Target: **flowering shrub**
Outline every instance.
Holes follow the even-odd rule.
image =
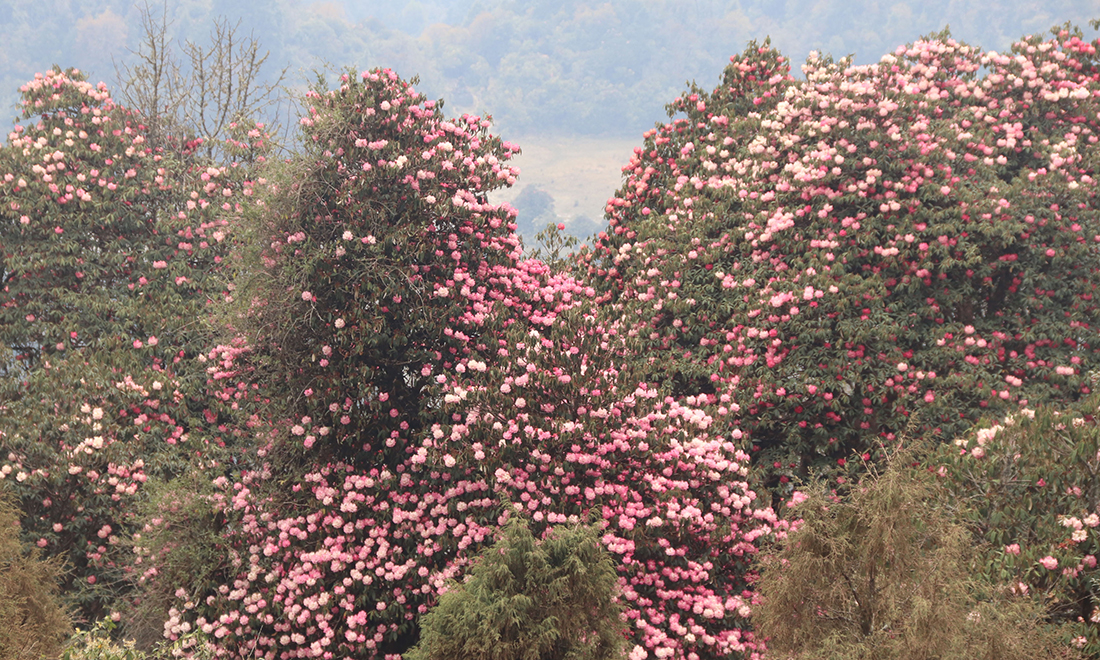
[[[953,496],[968,505],[968,518],[989,545],[982,571],[993,579],[1011,582],[1017,592],[1041,596],[1053,621],[1068,623],[1073,645],[1094,657],[1100,653],[1100,570],[1096,569],[1100,546],[1100,486],[1095,476],[1100,468],[1100,433],[1096,424],[1097,398],[1092,396],[1074,409],[1058,410],[1050,406],[1020,409],[994,424],[983,425],[942,448],[938,462],[943,482]]]
[[[982,51],[939,34],[900,48],[870,66],[812,56],[803,68],[805,80],[792,79],[786,59],[767,45],[753,45],[730,63],[714,91],[693,88],[668,107],[676,119],[649,132],[624,171],[627,181],[607,206],[610,227],[587,257],[592,280],[620,306],[627,331],[648,342],[655,375],[679,391],[729,393],[773,486],[813,466],[846,461],[851,450],[870,451],[878,438],[893,438],[910,424],[952,437],[986,413],[1047,401],[1072,400],[1091,390],[1083,375],[1097,363],[1097,262],[1100,226],[1094,205],[1097,128],[1097,46],[1066,27],[1049,39],[1028,36],[1003,54]]]
[[[344,76],[339,91],[314,93],[303,125],[312,150],[268,199],[257,231],[268,235],[257,258],[266,266],[262,277],[239,288],[249,339],[211,352],[215,381],[230,383],[268,464],[231,480],[217,478],[212,503],[225,520],[230,565],[217,584],[182,593],[164,628],[169,639],[195,627],[212,636],[222,656],[310,657],[327,653],[385,656],[403,652],[414,643],[418,619],[517,510],[525,511],[538,537],[551,525],[597,517],[604,545],[614,557],[635,657],[719,657],[756,648],[748,627],[750,561],[760,537],[784,533],[786,527],[746,484],[748,456],[734,446],[741,433],[729,425],[728,398],[706,394],[667,397],[626,365],[633,346],[617,325],[602,325],[596,289],[535,262],[520,262],[511,209],[486,204],[483,193],[515,175],[502,161],[515,149],[486,134],[484,121],[470,116],[452,122],[389,71]]]
[[[203,417],[192,419],[188,408],[197,398],[185,394],[189,385],[173,373],[151,369],[125,377],[98,352],[76,351],[68,358],[34,371],[20,388],[20,398],[0,409],[0,487],[20,504],[22,537],[51,556],[64,557],[67,565],[62,587],[67,601],[78,609],[77,616],[89,621],[125,607],[133,583],[146,568],[135,561],[129,537],[143,525],[140,515],[149,480],[162,481],[193,470],[224,471],[230,458],[223,445],[237,442],[231,433],[222,434]],[[205,408],[214,420],[218,406]]]

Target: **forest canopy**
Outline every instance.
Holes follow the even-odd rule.
[[[790,59],[766,39],[731,57],[716,87],[691,85],[670,100],[667,120],[641,134],[592,246],[570,254],[552,229],[541,259],[524,252],[516,209],[491,197],[519,180],[517,144],[496,134],[488,116],[454,112],[387,67],[317,74],[283,145],[237,85],[262,84],[250,71],[224,63],[210,108],[231,119],[213,131],[194,114],[128,104],[77,69],[50,68],[19,87],[21,116],[0,151],[0,490],[20,520],[6,554],[52,578],[77,630],[66,657],[90,657],[94,646],[125,657],[257,658],[449,656],[670,658],[762,658],[773,650],[869,659],[953,620],[947,651],[904,644],[907,657],[1004,657],[1100,657],[1099,376],[1100,216],[1095,178],[1100,150],[1100,42],[1068,23],[997,53],[937,32],[893,49],[869,65],[812,53],[797,76]],[[0,587],[55,602],[54,590],[0,579]],[[1014,634],[992,637],[984,620]]]

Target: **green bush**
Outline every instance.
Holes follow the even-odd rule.
[[[112,638],[111,634],[116,626],[110,619],[102,619],[94,624],[90,629],[76,632],[69,641],[60,660],[144,660],[146,655],[135,647],[135,643],[131,640],[116,643]]]
[[[959,512],[942,496],[930,471],[912,467],[914,454],[903,451],[892,456],[881,473],[873,470],[847,493],[827,492],[822,484],[814,485],[796,510],[804,521],[765,563],[758,587],[760,599],[753,616],[758,634],[766,637],[769,650],[784,658],[880,659],[918,660],[922,659],[995,660],[1077,657],[1073,650],[1058,644],[1058,630],[1045,623],[1042,605],[983,579],[973,570],[976,557],[972,536],[958,518]]]
[[[71,628],[69,616],[62,607],[58,595],[59,561],[38,559],[36,551],[28,551],[19,539],[19,510],[5,497],[0,496],[0,660],[36,660],[43,657],[56,657]]]
[[[225,522],[212,503],[226,496],[214,486],[223,482],[203,477],[202,470],[214,466],[196,462],[194,471],[170,481],[150,482],[145,498],[136,508],[140,526],[131,539],[137,597],[127,613],[123,633],[136,641],[138,648],[148,650],[165,640],[174,641],[184,638],[191,628],[181,628],[180,613],[175,606],[185,609],[194,607],[191,595],[215,590],[226,578],[219,573],[231,565],[234,551],[222,542],[219,532]]]
[[[954,444],[940,448],[936,465],[952,497],[966,504],[966,520],[988,545],[978,569],[986,578],[1013,583],[1017,591],[1026,592],[1044,601],[1050,620],[1067,624],[1067,638],[1091,658],[1100,657],[1100,569],[1096,568],[1100,549],[1100,432],[1095,418],[1100,399],[1094,396],[1080,403],[1077,411],[1048,407],[1026,408],[960,437]]]
[[[619,607],[614,598],[617,587],[616,574],[606,550],[601,545],[597,531],[590,527],[556,527],[541,541],[537,541],[524,523],[514,518],[506,525],[501,539],[478,557],[466,580],[442,595],[437,606],[423,617],[420,643],[404,656],[409,660],[601,660],[623,657],[623,625]]]

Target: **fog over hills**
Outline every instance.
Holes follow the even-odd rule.
[[[1053,25],[1071,21],[1093,34],[1086,21],[1100,16],[1096,0],[993,0],[981,4],[966,0],[818,0],[616,0],[605,2],[570,0],[414,0],[402,3],[384,0],[308,1],[298,0],[176,0],[165,5],[171,38],[204,43],[217,16],[240,22],[240,34],[251,34],[270,54],[265,73],[273,77],[286,66],[289,86],[301,90],[320,68],[335,74],[343,67],[390,67],[407,78],[418,74],[422,93],[445,100],[448,113],[492,114],[497,132],[527,148],[518,165],[525,171],[517,187],[502,197],[518,202],[525,225],[556,218],[575,224],[575,232],[584,234],[599,223],[603,201],[619,184],[618,168],[629,159],[631,141],[640,142],[640,133],[666,117],[664,107],[693,80],[706,87],[715,83],[730,55],[743,51],[748,40],[769,38],[798,65],[812,49],[838,56],[854,54],[856,63],[873,62],[900,45],[949,26],[954,37],[989,50],[1004,50],[1020,35],[1047,32]],[[11,108],[19,84],[52,65],[75,66],[114,87],[116,63],[129,63],[143,36],[139,7],[131,0],[57,0],[23,3],[0,2],[0,23],[7,38],[0,43],[0,102]],[[159,15],[162,6],[151,2],[152,12]]]

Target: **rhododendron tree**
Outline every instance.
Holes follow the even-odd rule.
[[[338,91],[313,93],[303,125],[311,150],[264,202],[267,212],[256,218],[263,275],[237,289],[244,341],[211,351],[212,378],[241,409],[268,465],[243,472],[239,480],[218,479],[210,502],[225,519],[230,567],[208,582],[182,590],[164,628],[169,639],[196,627],[209,634],[225,656],[310,657],[324,653],[381,656],[404,652],[416,641],[417,620],[518,510],[530,519],[537,537],[556,524],[597,519],[602,542],[614,559],[635,657],[718,657],[752,651],[750,561],[761,537],[784,534],[787,526],[747,486],[748,456],[734,446],[741,433],[730,425],[729,397],[701,393],[668,397],[628,365],[635,345],[618,324],[601,324],[597,290],[538,262],[520,262],[511,209],[486,204],[483,194],[516,174],[502,162],[515,149],[488,135],[479,117],[450,121],[388,70],[343,77]],[[159,532],[153,524],[145,535],[153,558]]]
[[[186,152],[170,153],[148,147],[140,118],[114,103],[103,85],[92,86],[75,70],[43,73],[22,88],[25,126],[17,125],[0,153],[2,288],[0,295],[0,342],[8,346],[0,408],[0,476],[22,506],[24,538],[70,562],[65,593],[85,617],[99,617],[126,588],[129,553],[120,546],[132,529],[133,502],[147,476],[168,477],[187,469],[189,457],[206,451],[207,435],[188,445],[193,430],[217,422],[222,402],[205,398],[205,366],[195,360],[208,335],[203,319],[210,302],[227,294],[217,280],[226,250],[229,220],[251,193],[250,168],[200,164]],[[229,147],[257,162],[254,144],[237,141]]]
[[[165,191],[165,172],[159,158],[145,149],[143,130],[125,110],[114,105],[105,87],[89,84],[79,72],[52,70],[23,86],[23,116],[30,125],[16,125],[0,155],[3,184],[3,297],[0,303],[2,341],[16,352],[16,359],[33,369],[46,356],[99,341],[146,340],[154,332],[133,337],[135,288],[156,222],[154,207]]]
[[[486,133],[488,121],[469,115],[453,121],[391,71],[343,75],[339,90],[310,92],[301,125],[306,152],[293,160],[274,195],[255,211],[257,253],[247,255],[245,262],[262,264],[241,284],[239,299],[249,305],[238,322],[256,355],[273,354],[275,377],[284,381],[296,418],[309,417],[290,428],[309,448],[316,441],[343,456],[374,460],[419,424],[441,370],[454,366],[468,341],[445,326],[462,311],[446,284],[452,272],[475,271],[510,262],[518,255],[512,208],[486,203],[486,193],[513,180],[517,172],[505,163],[518,148]]]
[[[4,202],[0,217],[3,245],[0,340],[12,350],[24,371],[36,368],[45,356],[63,356],[65,351],[89,346],[113,350],[116,359],[125,359],[128,350],[150,350],[161,344],[177,351],[161,349],[154,362],[177,363],[178,349],[192,356],[204,337],[195,321],[210,300],[222,297],[219,279],[211,277],[225,257],[228,219],[251,193],[251,166],[261,162],[269,146],[261,126],[235,131],[227,148],[238,161],[221,165],[199,161],[186,143],[173,153],[147,146],[143,119],[115,103],[102,83],[93,86],[79,72],[54,70],[38,76],[22,87],[24,125],[16,124],[0,154],[0,176]],[[136,361],[145,364],[149,356],[140,353]]]
[[[907,426],[952,437],[988,412],[1048,401],[1072,400],[1090,391],[1083,375],[1097,364],[1097,272],[1100,225],[1094,203],[1097,130],[1097,46],[1069,27],[1055,30],[1053,38],[1027,37],[1006,53],[984,52],[940,34],[920,40],[865,66],[813,56],[803,67],[804,81],[792,78],[786,59],[768,45],[753,44],[730,64],[714,91],[692,88],[668,107],[675,119],[648,132],[625,170],[625,184],[607,206],[610,226],[588,257],[589,275],[622,309],[622,322],[650,347],[638,355],[651,363],[656,378],[680,391],[728,393],[739,408],[743,429],[775,486],[812,466],[845,462],[852,450],[870,451],[879,438],[894,438]]]
[[[1095,478],[1100,467],[1100,435],[1096,423],[1098,399],[1093,395],[1069,410],[1052,407],[1024,408],[992,423],[983,424],[944,447],[931,465],[938,470],[951,497],[967,505],[967,518],[988,545],[981,568],[988,578],[1009,582],[1015,591],[1042,598],[1052,620],[1068,625],[1071,644],[1095,658],[1100,652],[1100,570],[1096,569],[1100,549],[1100,482]]]

